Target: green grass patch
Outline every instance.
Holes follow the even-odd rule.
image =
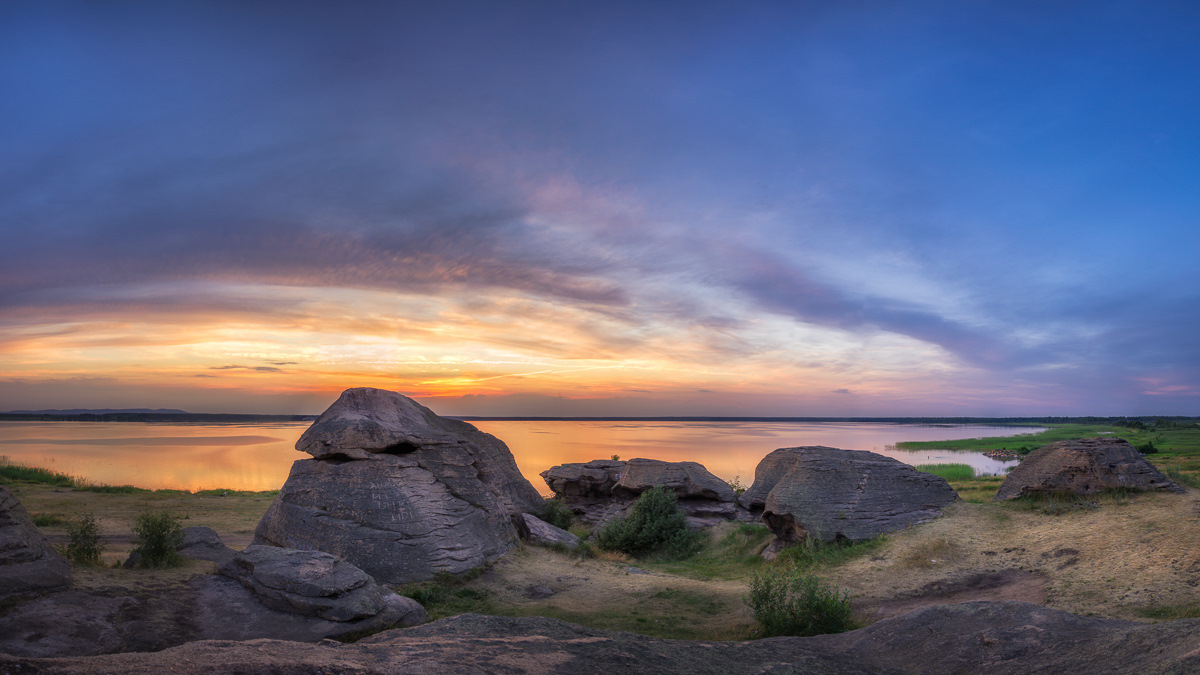
[[[758,554],[773,536],[763,524],[731,523],[717,527],[697,554],[683,560],[648,560],[643,563],[646,567],[658,571],[702,580],[742,578],[761,566],[764,562]]]
[[[779,552],[774,564],[793,566],[799,570],[806,570],[811,568],[835,566],[868,554],[880,548],[886,540],[885,536],[881,536],[859,542],[840,541],[826,542],[810,537],[799,543],[788,547]]]
[[[1146,426],[1139,428],[1101,424],[1071,424],[1053,425],[1044,432],[1003,437],[994,437],[933,441],[908,441],[896,443],[896,448],[906,450],[951,450],[982,451],[1003,449],[1019,452],[1022,447],[1032,450],[1052,442],[1104,436],[1125,439],[1136,447],[1152,445],[1157,451],[1154,457],[1159,457],[1164,454],[1185,456],[1200,455],[1200,428],[1194,425],[1164,424],[1160,426]]]
[[[917,465],[915,468],[920,471],[936,475],[948,481],[960,481],[973,479],[975,476],[974,470],[970,465],[959,463],[938,463],[936,464],[929,464]]]
[[[31,519],[34,525],[38,527],[48,527],[64,525],[68,522],[65,514],[56,512],[52,513],[35,513],[31,514]]]
[[[506,616],[546,616],[598,629],[628,631],[658,638],[692,640],[717,640],[746,639],[751,637],[751,625],[737,623],[733,609],[727,600],[687,590],[674,588],[664,588],[633,594],[625,604],[586,609],[566,609],[551,605],[500,607],[494,614]]]
[[[958,494],[963,501],[971,503],[990,503],[1004,480],[1004,476],[982,476],[967,480],[950,480],[950,485]]]
[[[1027,495],[1000,502],[1007,507],[1017,510],[1032,511],[1048,515],[1060,516],[1065,514],[1095,510],[1103,506],[1127,506],[1139,492],[1122,488],[1114,488],[1092,494],[1078,495],[1067,492]]]
[[[1185,461],[1177,460],[1166,462],[1156,462],[1158,469],[1167,477],[1178,484],[1194,488],[1200,488],[1200,460]]]
[[[18,482],[44,484],[59,487],[75,487],[79,480],[74,476],[42,468],[11,464],[5,458],[0,461],[0,484],[6,485]]]
[[[1194,618],[1200,618],[1200,603],[1193,602],[1174,605],[1153,605],[1136,609],[1135,613],[1145,618],[1166,621]]]

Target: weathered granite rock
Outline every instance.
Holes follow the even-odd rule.
[[[555,466],[539,474],[555,494],[568,499],[593,498],[609,499],[612,495],[612,491],[619,480],[627,462],[616,460],[593,460],[586,463],[571,463]]]
[[[67,561],[52,548],[35,525],[17,498],[5,487],[0,484],[0,599],[17,594],[43,591],[68,585],[72,576]]]
[[[238,581],[257,596],[264,605],[272,609],[337,621],[354,621],[378,614],[385,607],[381,590],[373,579],[360,569],[330,554],[317,551],[304,551],[252,544],[220,567],[219,573]]]
[[[1138,491],[1161,490],[1185,492],[1183,488],[1171,481],[1152,465],[1127,441],[1114,438],[1093,438],[1055,442],[1035,450],[1010,471],[993,499],[1000,501],[1027,495],[1057,493],[1090,494],[1113,488],[1124,488]]]
[[[276,640],[245,642],[201,641],[158,652],[52,659],[40,659],[0,655],[0,671],[49,673],[256,672],[316,673],[339,672],[483,673],[487,672],[557,674],[651,672],[667,675],[726,675],[730,673],[919,674],[982,673],[1012,675],[1032,673],[1129,672],[1151,675],[1200,672],[1200,651],[1195,647],[1200,618],[1148,624],[1078,616],[1023,602],[971,602],[922,608],[848,633],[810,637],[786,637],[740,642],[713,642],[657,639],[626,632],[598,630],[543,617],[495,617],[466,614],[407,629],[382,632],[350,644],[307,644]]]
[[[957,500],[958,496],[945,480],[935,475],[919,471],[904,463],[872,452],[818,447],[775,450],[762,461],[778,462],[777,452],[791,459],[791,467],[777,478],[765,501],[762,519],[783,543],[798,542],[809,536],[829,541],[840,539],[859,541],[928,521],[941,515],[941,508]],[[763,475],[772,480],[777,472],[765,471]]]
[[[220,540],[219,536],[212,528],[205,526],[193,526],[184,529],[184,541],[177,550],[184,558],[204,560],[215,562],[219,566],[231,560],[238,552],[228,547]]]
[[[761,512],[765,505],[767,497],[776,484],[787,474],[805,452],[818,452],[837,449],[824,446],[803,446],[777,449],[765,456],[756,467],[754,480],[751,486],[744,491],[738,499],[740,506],[755,512]]]
[[[513,522],[521,538],[534,545],[550,547],[557,546],[564,546],[570,549],[574,549],[579,545],[580,541],[576,535],[548,523],[530,514],[522,513],[513,515]]]
[[[657,485],[676,493],[679,507],[687,516],[689,527],[699,529],[712,526],[727,520],[755,521],[756,517],[738,506],[735,493],[729,485],[696,462],[670,462],[636,457],[628,461],[604,460],[558,465],[541,473],[551,490],[563,500],[581,522],[593,527],[601,526],[612,518],[625,515],[640,494]]]
[[[319,550],[339,555],[382,582],[403,583],[428,579],[438,572],[462,573],[499,557],[517,543],[517,534],[510,519],[513,514],[540,510],[544,501],[518,470],[511,453],[502,442],[464,422],[442,418],[402,395],[375,389],[348,389],[300,438],[296,448],[312,453],[317,459],[296,461],[285,484],[256,529],[254,543],[307,550]]]
[[[220,575],[200,575],[181,585],[160,585],[151,592],[123,595],[116,588],[87,593],[75,590],[53,592],[0,613],[0,652],[23,657],[58,657],[161,650],[199,640],[250,640],[269,639],[311,642],[347,635],[360,635],[390,628],[415,625],[427,621],[425,610],[411,599],[385,591],[384,607],[375,615],[351,622],[334,621],[271,609],[263,605],[257,596],[237,581]],[[0,672],[9,672],[1,664]]]
[[[699,463],[690,461],[672,462],[651,459],[637,458],[628,461],[612,490],[613,495],[619,497],[635,497],[655,486],[674,491],[678,499],[704,499],[722,502],[733,502],[736,498],[736,494],[729,484],[714,475]]]

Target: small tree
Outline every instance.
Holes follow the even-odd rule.
[[[702,533],[689,530],[686,523],[686,517],[678,507],[675,494],[656,485],[641,494],[628,515],[611,520],[596,536],[600,548],[619,551],[638,557],[657,552],[673,558],[684,558],[694,554],[701,548],[704,538]]]
[[[131,554],[138,557],[138,568],[160,568],[175,567],[182,564],[183,560],[177,550],[184,540],[183,530],[178,518],[166,510],[158,512],[144,512],[138,515],[134,528],[134,541],[135,547]]]
[[[807,636],[848,631],[853,627],[852,613],[847,594],[825,586],[814,576],[806,575],[796,567],[788,565],[766,570],[751,576],[749,594],[745,600],[762,626],[764,637],[784,635]]]
[[[87,566],[98,566],[102,563],[101,556],[105,546],[100,541],[98,525],[93,514],[89,512],[84,512],[76,519],[69,521],[66,527],[69,540],[67,545],[62,550],[64,557],[77,564]]]

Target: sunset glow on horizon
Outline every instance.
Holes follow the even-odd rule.
[[[291,3],[280,5],[5,3],[0,14],[0,315],[0,411],[60,408],[177,408],[194,412],[319,413],[346,387],[373,386],[411,395],[441,414],[509,416],[995,416],[1196,414],[1200,396],[1200,80],[1200,10],[1186,3],[946,3],[877,4],[683,3],[655,8],[639,3]]]

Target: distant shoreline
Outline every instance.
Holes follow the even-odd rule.
[[[1094,424],[1117,425],[1134,421],[1152,423],[1157,420],[1188,423],[1200,423],[1200,418],[1179,416],[1055,417],[779,417],[721,416],[571,416],[567,417],[545,416],[448,416],[463,421],[561,421],[584,422],[688,422],[813,423],[876,423],[918,425],[946,425],[1037,426],[1065,424]],[[132,422],[189,423],[231,423],[310,422],[316,420],[318,415],[287,415],[219,413],[177,413],[133,412],[61,414],[36,412],[32,413],[0,413],[0,421]]]

